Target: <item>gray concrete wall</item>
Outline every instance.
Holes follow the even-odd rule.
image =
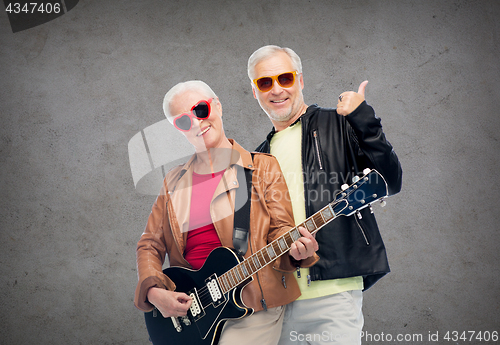
[[[136,281],[135,248],[155,197],[136,192],[129,163],[128,142],[139,131],[164,119],[161,104],[164,93],[179,80],[202,79],[211,85],[222,101],[226,132],[248,149],[254,149],[272,126],[253,98],[245,70],[248,57],[256,48],[269,43],[291,47],[303,58],[306,103],[334,107],[339,93],[356,89],[361,81],[369,79],[366,97],[381,118],[385,131],[401,160],[404,171],[403,192],[389,199],[387,207],[375,210],[388,250],[392,272],[365,294],[364,304],[366,344],[388,343],[387,336],[418,337],[405,343],[428,343],[429,334],[439,333],[439,343],[484,344],[478,341],[444,341],[447,331],[500,331],[499,230],[498,193],[500,118],[498,108],[500,1],[449,0],[445,1],[268,1],[82,1],[68,13],[48,23],[12,34],[6,14],[0,14],[0,189],[0,344],[149,344],[142,314],[132,305]]]

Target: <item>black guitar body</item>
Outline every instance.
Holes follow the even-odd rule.
[[[288,252],[292,243],[301,237],[299,230],[295,227],[282,236],[250,256],[244,261],[232,250],[225,247],[220,247],[213,250],[208,257],[203,267],[197,271],[176,267],[170,267],[163,271],[176,285],[176,291],[185,293],[192,298],[192,304],[188,312],[188,316],[183,318],[164,318],[157,310],[145,314],[146,324],[153,345],[217,345],[225,323],[229,319],[238,319],[253,313],[253,309],[245,307],[241,299],[241,290],[252,280],[252,276],[280,256]],[[382,176],[375,170],[365,169],[362,177],[358,178],[351,186],[346,186],[341,193],[337,194],[334,201],[330,203],[300,224],[313,234],[338,216],[353,216],[357,211],[369,206],[377,200],[382,200],[388,196],[387,184]]]
[[[248,279],[233,289],[223,294],[217,283],[217,278],[241,262],[237,254],[227,247],[218,247],[211,252],[202,268],[197,271],[179,267],[171,267],[162,271],[175,283],[177,292],[183,292],[192,297],[193,303],[186,318],[164,318],[158,310],[145,313],[145,320],[150,339],[154,345],[175,345],[179,344],[200,345],[217,344],[226,321],[230,319],[238,319],[253,313],[253,308],[246,308],[241,299],[241,291],[253,278]]]

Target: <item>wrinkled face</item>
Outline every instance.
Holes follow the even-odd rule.
[[[258,101],[261,107],[267,114],[272,121],[281,122],[286,122],[295,117],[298,117],[304,103],[302,94],[303,84],[302,74],[297,74],[293,85],[287,88],[280,86],[278,82],[274,81],[271,91],[266,92],[262,92],[252,82],[253,95]],[[283,52],[279,52],[266,59],[261,61],[255,66],[254,71],[253,79],[256,79],[267,76],[275,76],[283,73],[295,71],[292,61],[288,55]]]
[[[198,90],[189,90],[174,96],[170,105],[171,122],[178,120],[183,117],[182,122],[186,124],[186,114],[190,117],[192,123],[191,128],[181,132],[195,148],[196,152],[202,152],[208,149],[218,147],[224,138],[224,133],[222,121],[222,108],[220,103],[217,98],[213,99]],[[192,111],[193,106],[197,105],[202,101],[207,101],[210,113],[206,119],[199,119],[195,116],[196,110]]]

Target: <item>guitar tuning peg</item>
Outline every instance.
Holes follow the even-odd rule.
[[[370,173],[371,169],[367,168],[366,167],[363,171],[363,174],[366,175]]]
[[[353,184],[354,183],[358,182],[360,178],[356,175],[356,177],[355,175],[352,179]]]
[[[346,184],[344,184],[341,186],[341,190],[344,191],[350,187]]]
[[[380,200],[380,205],[381,207],[385,207],[386,205],[386,201],[383,199]]]

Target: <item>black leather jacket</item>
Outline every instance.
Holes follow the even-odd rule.
[[[391,145],[386,139],[382,129],[380,118],[376,117],[372,107],[364,101],[357,109],[347,116],[338,115],[335,109],[320,108],[316,105],[309,106],[306,112],[299,119],[302,125],[302,160],[306,213],[308,217],[320,210],[340,192],[342,183],[351,185],[353,176],[359,174],[366,168],[376,169],[385,179],[388,185],[389,195],[400,192],[402,182],[402,170],[398,159]],[[321,258],[310,270],[311,280],[322,280],[360,276],[364,277],[364,291],[390,271],[385,248],[374,216],[367,207],[360,211],[362,219],[354,215],[347,217],[341,216],[329,223],[315,235],[319,245],[318,254]],[[270,153],[270,141],[275,132],[274,128],[267,138],[255,151]]]

